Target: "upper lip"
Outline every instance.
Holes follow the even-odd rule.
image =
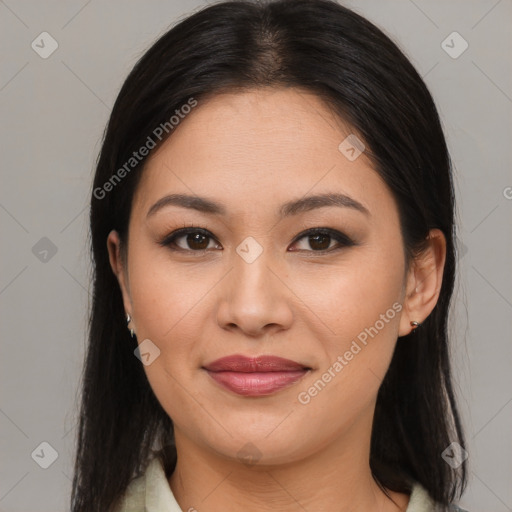
[[[310,369],[308,366],[288,359],[270,355],[264,355],[256,357],[249,357],[241,355],[231,355],[216,360],[204,366],[205,369],[213,372],[226,371],[251,373],[252,372],[267,372],[294,371]]]

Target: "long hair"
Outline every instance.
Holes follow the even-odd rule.
[[[125,247],[133,196],[147,157],[133,161],[133,152],[152,141],[158,146],[173,134],[169,120],[183,105],[201,101],[217,93],[265,87],[296,87],[317,94],[364,142],[367,156],[392,193],[398,207],[407,263],[421,248],[430,228],[440,228],[446,237],[447,251],[439,302],[420,328],[398,339],[392,361],[378,393],[371,442],[370,465],[374,479],[383,487],[400,492],[408,491],[411,479],[423,485],[437,502],[446,505],[462,494],[466,483],[466,464],[454,470],[442,459],[442,453],[452,442],[465,443],[453,389],[449,358],[448,317],[456,270],[454,203],[451,162],[437,110],[425,83],[403,53],[384,33],[366,19],[331,0],[280,0],[272,2],[231,1],[211,5],[184,19],[158,39],[138,61],[121,88],[105,131],[91,194],[90,230],[93,265],[93,292],[87,352],[83,370],[71,507],[73,512],[114,510],[132,478],[143,472],[155,448],[163,449],[166,471],[170,474],[176,461],[172,422],[154,395],[139,360],[133,355],[137,344],[126,327],[121,291],[109,263],[106,240],[111,229],[117,230]]]

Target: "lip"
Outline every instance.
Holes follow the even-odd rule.
[[[298,362],[279,357],[266,355],[257,357],[248,357],[241,355],[232,355],[214,361],[203,367],[213,380],[225,388],[237,394],[244,396],[263,396],[273,394],[294,384],[312,369]]]

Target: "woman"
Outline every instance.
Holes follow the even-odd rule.
[[[121,89],[109,120],[96,170],[91,203],[91,230],[94,265],[94,290],[72,499],[72,511],[334,511],[409,511],[452,510],[465,485],[464,438],[452,388],[448,349],[448,311],[455,277],[454,202],[450,160],[436,108],[420,76],[393,42],[362,17],[330,0],[283,0],[263,3],[231,2],[215,4],[185,19],[159,39],[138,62]]]

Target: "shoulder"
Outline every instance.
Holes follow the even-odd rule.
[[[131,481],[118,507],[114,512],[139,512],[143,511],[152,512],[182,512],[173,494],[168,482],[161,459],[155,456],[149,463],[143,475],[136,478]]]
[[[146,474],[132,480],[126,490],[120,503],[114,512],[137,512],[144,510],[145,504],[144,505],[145,498],[146,478]]]
[[[412,484],[412,489],[408,506],[405,512],[440,512],[446,510],[450,512],[468,512],[455,505],[451,505],[448,509],[444,509],[432,499],[427,490],[422,485],[417,482]]]

